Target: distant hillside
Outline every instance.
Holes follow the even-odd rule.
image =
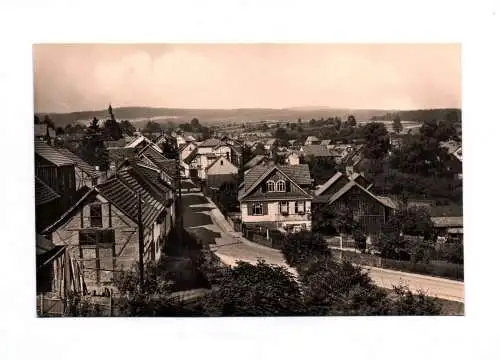
[[[406,122],[410,122],[423,123],[427,119],[435,119],[439,121],[445,119],[447,115],[452,112],[456,113],[457,119],[461,120],[461,109],[448,109],[425,109],[421,110],[399,111],[387,112],[383,115],[375,116],[369,120],[376,121],[392,121],[395,116],[399,114],[401,121]]]
[[[186,109],[139,107],[118,107],[113,109],[114,115],[119,119],[142,123],[150,119],[160,123],[179,123],[188,122],[195,117],[205,124],[250,122],[267,121],[279,121],[296,122],[299,117],[305,122],[313,118],[318,119],[338,116],[345,120],[349,114],[353,114],[357,120],[362,122],[372,120],[389,120],[392,113],[385,110],[361,110],[339,109],[316,107],[306,107],[282,109]],[[66,113],[47,113],[58,127],[81,122],[88,122],[94,117],[100,119],[108,117],[107,110],[103,110]],[[449,109],[432,110],[396,111],[403,121],[418,121],[424,118],[435,116],[443,117]],[[47,114],[38,114],[42,116]]]

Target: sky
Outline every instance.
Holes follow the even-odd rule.
[[[33,48],[34,72],[34,103],[36,112],[67,112],[104,109],[111,103],[113,107],[130,106],[143,106],[181,108],[206,108],[210,109],[311,107],[320,106],[336,108],[400,110],[434,108],[461,108],[461,49],[459,44],[35,44]]]

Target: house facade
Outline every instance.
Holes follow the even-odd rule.
[[[212,162],[206,169],[207,183],[208,187],[214,188],[218,188],[224,183],[235,182],[238,174],[238,168],[228,159],[224,156],[220,156]]]
[[[308,164],[300,165],[283,165],[257,166],[245,174],[244,182],[240,187],[239,197],[242,223],[248,227],[256,227],[286,231],[311,230],[311,202],[313,197],[310,191],[311,181]]]
[[[82,280],[90,291],[112,286],[112,282],[118,271],[132,268],[137,263],[141,246],[139,241],[141,234],[143,239],[143,256],[145,262],[158,260],[164,247],[164,239],[171,229],[175,220],[173,194],[169,186],[161,181],[159,173],[143,164],[124,165],[112,178],[88,191],[80,200],[54,223],[41,232],[57,246],[65,246],[73,261],[72,265],[82,276]]]
[[[314,202],[317,209],[324,206],[331,207],[334,209],[347,208],[351,210],[355,220],[359,222],[362,230],[367,234],[369,238],[377,237],[381,234],[382,228],[388,219],[396,211],[396,205],[390,199],[383,197],[378,197],[363,186],[365,182],[363,177],[358,176],[354,178],[346,176],[342,173],[338,172],[324,184],[315,192],[315,198]]]
[[[295,152],[290,152],[285,158],[285,163],[289,165],[299,165],[300,163],[300,156]]]

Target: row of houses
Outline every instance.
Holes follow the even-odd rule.
[[[142,136],[138,136],[122,147],[122,158],[116,158],[111,171],[103,172],[87,163],[77,155],[66,149],[51,146],[41,141],[35,141],[35,189],[37,244],[37,292],[51,296],[62,297],[67,296],[69,291],[80,291],[85,293],[100,292],[112,288],[113,280],[121,270],[133,268],[142,254],[144,261],[157,261],[165,248],[166,238],[176,222],[175,196],[176,192],[176,161],[164,157],[159,146]]]
[[[319,207],[331,207],[334,211],[343,207],[351,209],[363,232],[371,239],[380,235],[384,224],[395,211],[402,206],[398,201],[390,197],[375,194],[372,190],[372,184],[360,173],[349,174],[338,172],[323,184],[315,187],[307,164],[294,164],[278,165],[260,156],[261,161],[254,164],[245,172],[244,179],[239,188],[238,199],[240,203],[241,221],[248,228],[254,228],[260,230],[278,230],[284,232],[306,230],[311,230],[313,216]],[[462,216],[432,216],[431,219],[440,237],[459,241],[463,235],[463,221]]]

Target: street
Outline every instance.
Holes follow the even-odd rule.
[[[285,266],[296,275],[296,271],[286,264],[281,251],[250,242],[234,231],[215,205],[201,193],[183,194],[184,226],[186,230],[194,234],[212,249],[226,265],[233,265],[239,260],[254,263],[259,259],[263,259],[268,263]],[[427,295],[453,301],[464,302],[464,286],[462,282],[421,275],[365,266],[376,285],[391,289],[393,285],[406,285],[414,292],[420,289],[424,291]]]

